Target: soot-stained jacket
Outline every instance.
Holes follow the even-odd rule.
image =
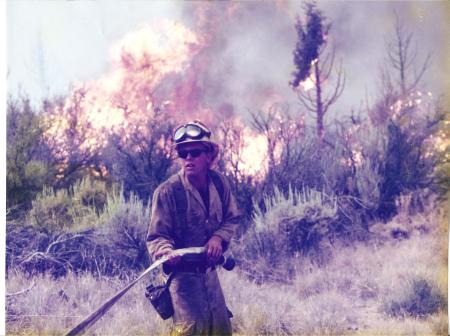
[[[190,184],[181,171],[171,177],[156,189],[153,196],[151,217],[147,240],[147,244],[150,255],[154,260],[175,249],[186,247],[203,247],[214,234],[222,239],[224,251],[227,248],[240,220],[240,214],[226,178],[216,172],[223,184],[223,194],[221,198],[210,176],[209,180],[209,214],[199,192]],[[205,273],[178,272],[174,277],[170,286],[170,291],[174,307],[173,326],[172,335],[222,335],[231,334],[231,327],[227,312],[224,298],[216,270],[209,270]],[[182,212],[186,214],[184,228],[181,228],[177,216],[176,186],[180,179],[186,196],[186,208]]]

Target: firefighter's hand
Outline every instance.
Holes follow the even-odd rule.
[[[168,264],[172,266],[173,266],[179,263],[182,257],[181,256],[174,253],[169,253],[167,256],[170,258],[165,262]]]
[[[211,263],[216,264],[222,254],[222,240],[220,237],[216,236],[212,236],[207,243],[205,247],[206,247],[206,251],[208,259],[208,262]]]

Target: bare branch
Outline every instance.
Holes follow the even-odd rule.
[[[320,69],[320,78],[321,76],[322,83],[326,81],[330,78],[334,63],[335,59],[335,47],[333,47],[331,52],[326,55],[325,59],[322,63],[322,65]]]
[[[342,70],[342,63],[341,63],[338,71],[337,72],[338,77],[335,85],[333,93],[325,99],[324,100],[324,113],[327,113],[326,112],[330,106],[331,105],[336,102],[343,92],[345,85],[345,74]]]
[[[298,93],[298,97],[303,106],[309,111],[314,113],[317,111],[316,102],[315,98],[311,97],[311,95],[307,92],[299,91]]]
[[[419,72],[417,74],[415,71],[414,76],[414,81],[409,88],[409,90],[415,89],[422,78],[424,74],[428,68],[430,59],[431,59],[431,55],[429,54],[428,54],[426,59],[423,64]]]
[[[402,95],[406,95],[410,91],[415,89],[419,83],[428,67],[430,58],[430,55],[428,54],[419,71],[417,72],[415,68],[417,61],[418,50],[417,45],[412,49],[413,33],[407,31],[402,23],[398,14],[394,12],[395,17],[394,30],[395,33],[393,41],[386,43],[387,51],[387,62],[396,72],[398,76],[395,82],[398,84],[399,91]],[[382,84],[389,84],[390,87],[384,90],[392,89],[392,80],[387,81],[388,75],[387,68],[382,74]]]

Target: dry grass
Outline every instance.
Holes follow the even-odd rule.
[[[89,275],[80,276],[70,275],[60,280],[53,280],[46,276],[27,279],[23,276],[10,274],[7,280],[7,293],[13,293],[30,286],[30,282],[34,282],[35,286],[27,293],[8,298],[7,321],[7,335],[59,335],[63,334],[89,314],[121,288],[126,282],[115,279],[107,279],[99,280]],[[152,335],[167,334],[169,326],[158,318],[144,296],[145,281],[138,284],[101,319],[89,330],[88,334],[93,335]]]
[[[235,334],[242,335],[448,335],[447,306],[442,306],[438,311],[422,316],[405,315],[401,316],[390,316],[386,308],[395,301],[410,300],[412,284],[417,280],[425,281],[437,296],[447,300],[447,239],[435,224],[435,229],[424,233],[414,232],[409,239],[395,240],[343,248],[335,248],[332,261],[324,267],[318,267],[306,260],[297,260],[297,276],[291,281],[284,284],[267,283],[260,285],[250,281],[244,275],[245,270],[220,273],[228,304],[234,315],[233,324]],[[36,284],[29,292],[8,298],[7,332],[11,335],[58,335],[62,334],[101,304],[126,283],[115,279],[96,279],[89,275],[78,276],[72,275],[55,281],[46,276],[27,279],[21,274],[10,274],[7,279],[7,293],[13,293],[29,287],[32,281]],[[100,320],[87,333],[91,335],[164,335],[169,333],[170,322],[160,320],[144,296],[145,280],[130,291]],[[443,217],[435,212],[426,216],[420,215],[412,220],[436,224]]]

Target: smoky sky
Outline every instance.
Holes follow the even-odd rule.
[[[73,83],[94,80],[107,72],[110,65],[108,48],[125,34],[146,23],[165,18],[180,21],[194,31],[210,32],[211,36],[202,61],[207,64],[198,75],[197,84],[202,90],[202,103],[218,111],[246,116],[248,112],[267,108],[270,103],[280,101],[288,103],[292,112],[305,113],[289,83],[294,69],[292,53],[297,39],[294,27],[296,16],[303,17],[302,3],[297,1],[287,2],[185,2],[118,2],[113,5],[108,2],[43,2],[37,10],[35,4],[24,2],[8,2],[7,14],[8,22],[8,89],[11,94],[17,95],[19,91],[30,95],[35,102],[49,95],[66,94]],[[341,62],[346,75],[346,83],[343,95],[331,109],[330,116],[349,114],[352,110],[359,111],[366,103],[372,104],[377,100],[380,69],[386,59],[386,44],[393,36],[396,12],[408,31],[413,33],[414,46],[418,51],[418,64],[431,53],[430,66],[422,82],[424,90],[431,91],[437,96],[445,93],[449,86],[448,38],[450,33],[448,23],[450,6],[445,2],[337,2],[318,2],[318,6],[331,24],[329,46],[336,49],[336,63]]]
[[[386,65],[388,43],[394,42],[394,31],[396,14],[405,29],[413,34],[412,52],[417,51],[417,68],[419,69],[429,54],[431,58],[428,70],[422,81],[420,89],[432,91],[436,95],[443,94],[448,86],[448,77],[443,69],[449,68],[445,62],[448,31],[443,3],[339,2],[320,2],[319,7],[331,25],[330,36],[326,52],[335,49],[335,67],[341,62],[346,78],[346,85],[342,96],[329,112],[336,116],[358,112],[374,103],[379,96],[380,76],[380,68]],[[212,62],[208,70],[206,83],[214,83],[220,79],[221,87],[217,93],[211,92],[209,97],[216,105],[222,102],[233,105],[240,114],[251,111],[267,108],[267,103],[279,99],[290,104],[291,111],[305,113],[305,108],[300,105],[295,94],[288,84],[292,77],[293,65],[292,54],[297,37],[294,27],[296,16],[304,20],[302,3],[244,2],[229,19],[223,19],[225,5],[215,7],[207,13],[215,19],[218,25],[216,36],[220,42],[210,50]],[[195,12],[201,4],[191,3],[185,6],[184,17],[195,18]],[[333,90],[333,76],[330,81],[324,85],[325,90]],[[397,74],[392,71],[392,75],[395,79]]]

